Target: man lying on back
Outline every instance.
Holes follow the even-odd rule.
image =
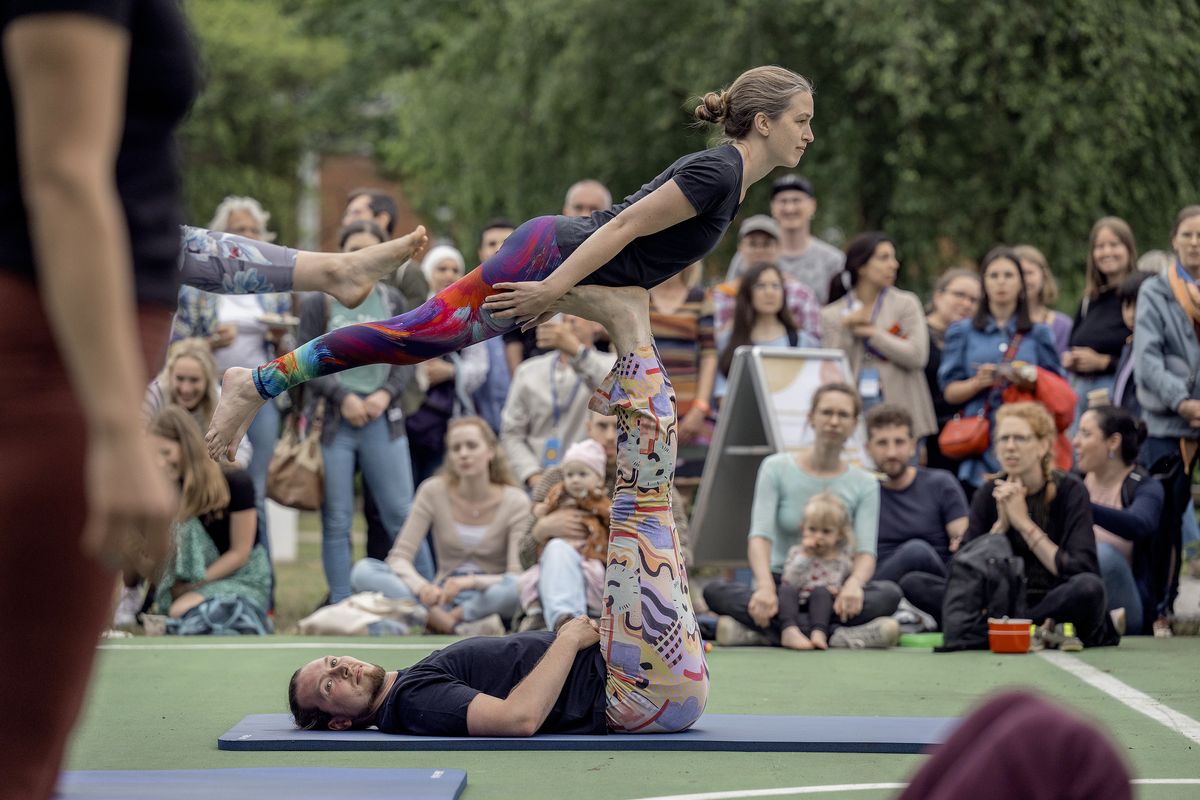
[[[346,656],[328,656],[312,661],[294,673],[289,684],[289,705],[297,726],[306,729],[344,730],[374,726],[384,733],[454,736],[530,736],[536,733],[606,734],[606,666],[599,647],[599,630],[587,617],[576,617],[561,625],[556,633],[541,630],[502,637],[478,637],[459,641],[435,652],[408,669],[393,671]]]

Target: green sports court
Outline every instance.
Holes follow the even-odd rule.
[[[216,738],[247,714],[286,712],[286,681],[299,665],[327,652],[351,655],[392,669],[406,667],[453,638],[435,637],[321,639],[281,636],[260,639],[150,637],[102,642],[90,695],[65,768],[72,770],[171,770],[293,766],[454,768],[468,771],[466,800],[489,798],[631,800],[658,798],[848,797],[885,799],[898,790],[865,786],[901,783],[922,762],[923,756],[813,753],[614,752],[225,752],[217,750]],[[1099,722],[1123,750],[1144,799],[1200,797],[1200,707],[1200,637],[1126,638],[1120,646],[1069,654],[994,655],[984,652],[937,654],[922,650],[795,652],[763,648],[716,648],[708,657],[713,680],[708,712],[728,714],[935,716],[961,716],[986,694],[1002,687],[1033,688]]]

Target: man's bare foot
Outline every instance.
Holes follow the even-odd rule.
[[[347,308],[354,308],[364,301],[376,283],[398,268],[406,261],[417,256],[429,242],[424,226],[418,226],[415,230],[400,238],[371,246],[355,252],[341,255],[329,276],[329,286],[323,289]]]
[[[814,642],[804,635],[799,628],[793,625],[783,629],[781,632],[781,644],[784,648],[796,650],[810,650],[814,649]]]
[[[222,393],[205,439],[210,456],[217,461],[233,461],[239,444],[257,412],[266,403],[254,386],[251,370],[237,367],[227,369],[222,380]]]
[[[818,650],[828,650],[828,641],[826,633],[820,630],[814,630],[810,637],[811,642],[813,647]]]
[[[639,346],[652,344],[652,338],[649,317],[649,292],[641,287],[607,287],[586,285],[573,287],[551,307],[554,311],[581,317],[599,323],[605,327],[620,353],[632,352]]]

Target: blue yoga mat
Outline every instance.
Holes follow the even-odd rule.
[[[291,800],[327,800],[332,797],[352,797],[356,800],[388,800],[401,797],[411,800],[458,800],[467,784],[467,772],[456,769],[253,768],[165,771],[86,771],[66,772],[61,775],[56,800],[239,800],[263,800],[267,798],[287,798]]]
[[[705,714],[691,730],[676,734],[625,734],[591,735],[540,734],[529,738],[479,737],[438,737],[385,734],[375,730],[334,732],[297,730],[287,714],[249,715],[218,739],[218,749],[247,751],[376,750],[427,751],[470,750],[600,750],[794,752],[918,753],[945,740],[958,719],[937,717],[808,717]]]

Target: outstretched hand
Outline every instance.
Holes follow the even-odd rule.
[[[482,307],[497,319],[513,319],[522,331],[526,331],[551,318],[554,313],[550,307],[562,296],[545,281],[526,281],[528,282],[497,283],[492,288],[497,291],[486,299]]]

